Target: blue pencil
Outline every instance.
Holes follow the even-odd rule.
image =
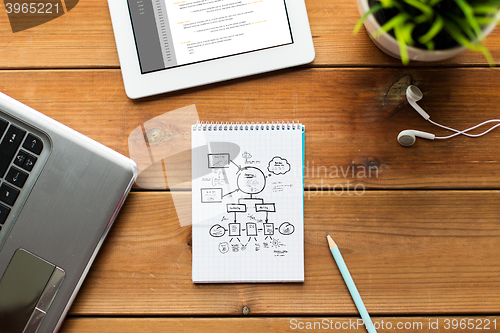
[[[326,232],[329,245],[330,249],[340,271],[351,295],[364,323],[366,328],[369,333],[376,333],[376,330],[366,309],[360,295],[350,274],[348,269],[338,248],[333,239],[329,236],[328,232]]]

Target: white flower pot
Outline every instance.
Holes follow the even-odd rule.
[[[381,28],[379,24],[373,15],[369,15],[364,22],[365,29],[367,30],[368,34],[374,43],[380,50],[393,57],[401,59],[400,52],[397,41],[391,34],[385,33],[377,37],[375,33]],[[410,60],[417,61],[431,62],[432,61],[439,61],[453,57],[468,49],[464,46],[459,46],[444,50],[436,50],[430,51],[409,46],[407,47],[409,58]],[[361,16],[368,12],[370,8],[367,0],[357,0],[358,8]],[[484,36],[487,36],[495,27],[499,18],[497,15],[497,20],[487,26],[483,30]]]

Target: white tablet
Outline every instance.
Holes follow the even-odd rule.
[[[126,93],[131,98],[137,98],[240,77],[307,63],[314,59],[315,54],[304,0],[107,0],[110,11]]]

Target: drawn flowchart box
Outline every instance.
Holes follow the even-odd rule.
[[[227,211],[228,213],[235,212],[246,212],[246,205],[244,204],[227,204]]]
[[[246,223],[246,230],[247,236],[257,236],[257,227],[256,223],[248,222],[250,223]]]
[[[267,235],[274,235],[274,224],[272,223],[265,223],[263,224],[264,228],[264,234]]]
[[[273,203],[268,203],[266,204],[256,204],[255,207],[256,211],[259,212],[276,212],[275,208],[275,204]]]
[[[202,188],[201,191],[201,202],[204,203],[218,203],[222,202],[222,189],[220,188]]]
[[[230,159],[230,155],[227,153],[221,153],[217,154],[208,154],[208,168],[227,168],[229,167]]]
[[[241,225],[238,223],[230,223],[228,224],[229,228],[229,236],[241,236]]]

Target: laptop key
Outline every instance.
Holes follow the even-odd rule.
[[[27,171],[31,171],[37,160],[37,157],[34,156],[30,154],[23,150],[20,150],[14,160],[14,164],[21,167],[22,168]]]
[[[31,171],[37,160],[37,157],[34,156],[30,154],[28,154],[22,167],[24,169],[28,171]]]
[[[8,129],[0,145],[0,177],[4,176],[7,170],[10,163],[14,157],[16,152],[26,133],[27,132],[13,125],[11,125]]]
[[[20,192],[19,190],[12,187],[4,183],[0,187],[0,200],[8,205],[13,206]]]
[[[22,188],[24,185],[28,177],[28,174],[14,167],[11,167],[5,179],[10,183],[17,186],[17,187]]]
[[[23,144],[23,148],[24,148],[37,155],[39,155],[41,152],[43,148],[43,143],[41,139],[30,133]]]
[[[6,220],[10,212],[10,208],[7,207],[1,204],[0,205],[0,227]]]
[[[28,155],[28,153],[22,150],[20,150],[17,155],[14,161],[14,165],[15,164],[18,166],[23,166],[24,163],[26,158]]]

